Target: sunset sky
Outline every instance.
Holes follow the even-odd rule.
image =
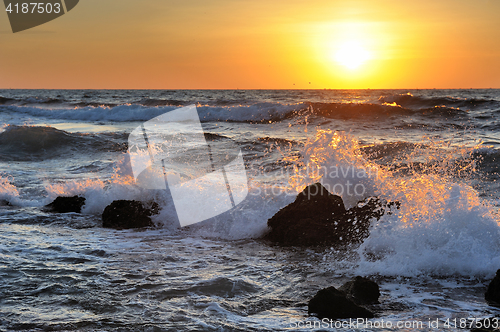
[[[0,13],[0,88],[187,89],[258,89],[329,88],[336,89],[361,88],[500,88],[500,0],[341,1],[329,0],[174,0],[82,0],[74,9],[61,17],[38,27],[12,34],[6,12]]]

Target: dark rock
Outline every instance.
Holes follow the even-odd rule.
[[[344,246],[354,243],[361,243],[369,234],[370,219],[379,219],[385,212],[386,207],[391,208],[395,205],[399,209],[398,202],[386,204],[377,198],[368,198],[347,211],[341,197],[330,193],[318,182],[305,188],[297,197],[295,201],[277,212],[273,217],[268,220],[268,225],[271,230],[264,238],[280,245],[287,246],[312,246],[323,245]]]
[[[497,315],[496,317],[489,317],[477,320],[471,325],[474,326],[470,331],[473,332],[483,332],[500,331],[500,329],[498,325],[498,323],[500,316]]]
[[[333,286],[321,290],[309,301],[308,308],[308,313],[317,315],[319,319],[327,318],[332,319],[359,318],[373,318],[374,314],[370,311],[356,304],[347,298],[344,292],[338,290]]]
[[[138,228],[145,227],[154,226],[151,220],[150,216],[156,212],[158,208],[157,203],[154,203],[152,209],[145,208],[142,202],[131,200],[118,200],[114,201],[104,209],[102,216],[103,223],[103,227],[107,228],[122,229]]]
[[[476,320],[474,324],[473,323],[474,328],[471,329],[471,331],[478,332],[487,332],[496,331],[496,332],[500,331],[500,327],[498,325],[499,319],[500,321],[500,315],[495,315],[497,316],[492,316],[478,320]]]
[[[487,302],[491,305],[495,306],[500,307],[500,269],[496,271],[496,275],[490,283],[485,294],[485,298]]]
[[[11,204],[8,200],[0,199],[0,206],[11,206]]]
[[[67,213],[72,212],[81,213],[81,209],[84,204],[86,199],[83,197],[76,196],[70,197],[64,197],[58,196],[53,202],[45,206],[46,210],[59,213]]]
[[[379,303],[378,300],[380,293],[379,287],[376,283],[369,279],[360,276],[356,276],[353,280],[347,282],[338,289],[344,292],[348,298],[357,304],[372,304]]]
[[[160,208],[158,204],[159,203],[153,202],[150,204],[150,208],[149,208],[151,212],[151,215],[155,215],[160,213]]]

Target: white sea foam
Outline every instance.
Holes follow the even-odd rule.
[[[390,215],[385,214],[380,221],[372,224],[369,236],[358,250],[359,260],[355,262],[357,274],[378,274],[386,276],[413,276],[421,274],[452,275],[491,275],[500,265],[500,224],[492,212],[492,207],[480,198],[478,192],[465,182],[453,177],[456,168],[451,166],[456,157],[465,157],[475,150],[462,147],[443,149],[438,149],[435,145],[431,153],[423,144],[420,157],[424,164],[432,163],[431,173],[413,171],[403,177],[370,163],[359,154],[358,147],[353,137],[327,131],[318,133],[316,139],[305,145],[306,162],[314,161],[313,166],[338,166],[360,168],[374,168],[378,175],[372,178],[362,178],[360,183],[369,187],[367,191],[387,200],[401,202],[401,209]],[[474,172],[474,167],[466,164],[459,170],[465,174]],[[327,183],[339,180],[324,178]],[[411,157],[415,157],[417,153],[413,151]],[[347,201],[352,198],[342,196]],[[436,166],[436,160],[441,161]]]
[[[441,150],[435,149],[432,154],[441,153],[442,169],[435,165],[431,174],[415,172],[401,176],[368,161],[362,154],[355,138],[338,132],[320,131],[316,137],[308,142],[302,150],[302,158],[293,160],[298,166],[290,176],[288,185],[273,185],[264,177],[255,177],[250,180],[248,197],[234,209],[211,220],[190,227],[186,230],[197,236],[233,239],[258,238],[267,231],[267,220],[281,208],[293,201],[296,193],[309,183],[319,181],[333,188],[337,184],[344,184],[348,181],[366,187],[365,195],[341,195],[348,207],[365,197],[373,194],[390,201],[399,201],[402,208],[393,214],[383,216],[381,220],[372,224],[370,235],[357,250],[358,259],[347,264],[359,274],[401,275],[410,276],[421,274],[452,275],[489,275],[500,266],[500,227],[491,207],[482,200],[474,189],[465,182],[455,179],[445,172],[451,158],[457,158],[457,151],[449,148]],[[131,199],[146,202],[157,201],[162,208],[159,215],[153,217],[155,223],[167,229],[178,229],[175,211],[167,192],[141,189],[135,185],[128,162],[125,158],[117,163],[114,178],[106,180],[69,181],[57,184],[47,184],[48,197],[43,199],[44,205],[57,196],[83,195],[87,200],[82,213],[99,215],[112,200]],[[40,202],[20,201],[18,191],[5,177],[0,180],[0,198],[16,205],[41,206]],[[373,169],[373,177],[359,177],[359,170]],[[312,175],[302,171],[308,166],[320,170]],[[340,173],[329,173],[335,166]],[[422,144],[420,149],[428,149],[428,145]]]
[[[369,236],[359,249],[360,259],[357,271],[362,274],[373,274],[401,276],[413,276],[421,274],[450,275],[458,274],[463,275],[468,275],[490,276],[500,265],[500,227],[486,205],[472,203],[469,196],[472,188],[457,184],[452,184],[445,190],[443,204],[435,204],[435,197],[424,195],[422,204],[427,204],[431,207],[426,211],[410,211],[414,208],[420,208],[405,199],[401,200],[402,210],[397,212],[393,215],[387,215],[371,227]]]

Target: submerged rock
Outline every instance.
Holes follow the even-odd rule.
[[[473,327],[470,331],[473,332],[487,332],[496,331],[496,332],[500,331],[500,327],[498,325],[499,320],[500,316],[495,316],[497,317],[493,316],[481,319],[476,319],[474,323],[470,325]]]
[[[84,197],[76,196],[70,197],[66,197],[58,196],[53,202],[45,206],[45,209],[48,211],[60,213],[68,213],[70,212],[81,213],[81,209],[84,204],[86,200]]]
[[[371,218],[379,219],[385,212],[385,207],[399,206],[399,202],[386,204],[377,198],[368,198],[346,211],[342,198],[327,191],[327,189],[318,182],[307,187],[296,197],[295,201],[277,212],[273,217],[268,220],[268,225],[271,230],[264,238],[283,246],[310,246],[323,245],[344,246],[354,243],[359,243],[369,235],[369,229]]]
[[[500,307],[500,269],[496,271],[496,275],[492,280],[488,286],[485,296],[486,301],[491,305]]]
[[[347,282],[338,289],[344,292],[346,296],[357,304],[373,304],[378,303],[378,299],[380,294],[379,286],[373,281],[369,279],[360,276],[356,276],[353,280]]]
[[[500,330],[497,326],[498,321],[498,317],[494,317],[490,318],[485,318],[481,320],[476,321],[474,325],[479,326],[490,326],[488,327],[482,327],[480,328],[476,327],[471,329],[470,331],[473,332],[485,332],[500,331]]]
[[[346,294],[332,286],[321,290],[309,301],[308,308],[308,314],[315,314],[320,319],[326,318],[331,319],[362,318],[373,318],[374,314],[370,311],[358,305],[346,297]]]
[[[151,209],[145,208],[142,202],[131,200],[118,200],[114,201],[104,209],[102,216],[103,223],[103,227],[107,228],[122,229],[138,228],[145,227],[154,226],[154,225],[150,217],[152,214],[157,213],[158,205],[154,202]]]

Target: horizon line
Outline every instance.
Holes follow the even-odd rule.
[[[189,90],[196,91],[194,90],[214,91],[218,90],[219,91],[223,90],[228,91],[234,90],[255,91],[278,90],[500,90],[500,87],[492,87],[486,88],[481,88],[0,88],[0,90],[149,90],[153,91],[168,90]]]

